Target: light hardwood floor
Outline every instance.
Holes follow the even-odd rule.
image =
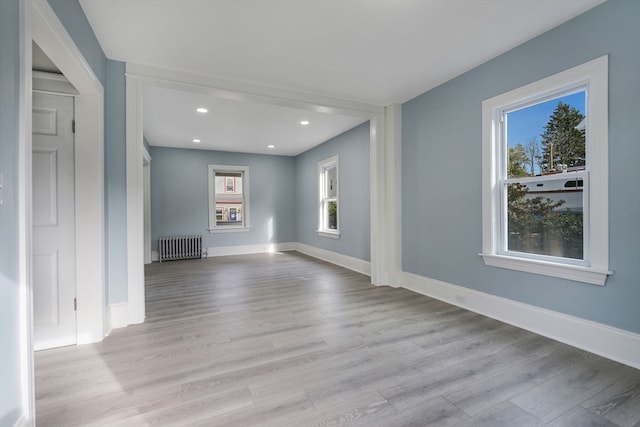
[[[146,267],[147,322],[116,330],[101,343],[36,352],[36,405],[38,426],[114,425],[123,426],[491,426],[617,426],[640,427],[640,371],[407,290],[371,286],[366,276],[292,252],[157,263]]]

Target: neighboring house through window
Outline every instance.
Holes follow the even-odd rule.
[[[245,166],[209,165],[208,179],[209,183],[209,228],[210,232],[227,231],[237,231],[248,230],[249,226],[249,168]]]
[[[338,157],[335,156],[318,163],[319,199],[319,217],[318,234],[325,237],[339,238],[339,204],[338,169]]]
[[[595,60],[484,101],[483,106],[483,255],[486,265],[525,271],[597,284],[604,284],[608,272],[608,131],[607,56]]]

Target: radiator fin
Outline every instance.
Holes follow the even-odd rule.
[[[202,258],[202,235],[193,235],[191,236],[171,236],[158,238],[158,247],[159,261],[177,260],[198,258]]]

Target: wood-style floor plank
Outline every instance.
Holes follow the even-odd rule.
[[[116,330],[101,343],[36,352],[36,410],[38,426],[448,426],[553,426],[592,425],[636,427],[640,424],[640,371],[494,320],[403,289],[371,286],[366,276],[293,252],[286,253],[233,256],[149,265],[145,268],[147,316],[145,323]]]

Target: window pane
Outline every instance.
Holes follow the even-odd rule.
[[[337,194],[338,185],[337,180],[337,169],[335,165],[325,169],[326,184],[325,182],[325,190],[326,192],[325,197],[330,198],[335,198]]]
[[[221,226],[230,225],[237,226],[243,224],[243,211],[244,205],[242,179],[243,180],[242,173],[233,172],[215,171],[215,201],[216,217],[215,215],[216,226]]]
[[[327,228],[333,230],[337,230],[337,201],[329,201],[327,204],[327,219],[328,225],[327,223]]]
[[[559,172],[585,169],[586,164],[585,125],[585,111],[586,93],[584,90],[573,94],[567,95],[505,113],[507,147],[508,157],[506,163],[506,176],[511,178],[518,177],[544,175]]]
[[[507,250],[512,251],[577,259],[583,259],[584,228],[583,219],[583,178],[576,176],[570,177],[571,173],[558,174],[558,179],[535,181],[528,181],[521,183],[512,183],[507,185]]]
[[[235,225],[242,224],[243,218],[242,220],[243,206],[244,205],[241,203],[220,201],[216,203],[216,225]]]

